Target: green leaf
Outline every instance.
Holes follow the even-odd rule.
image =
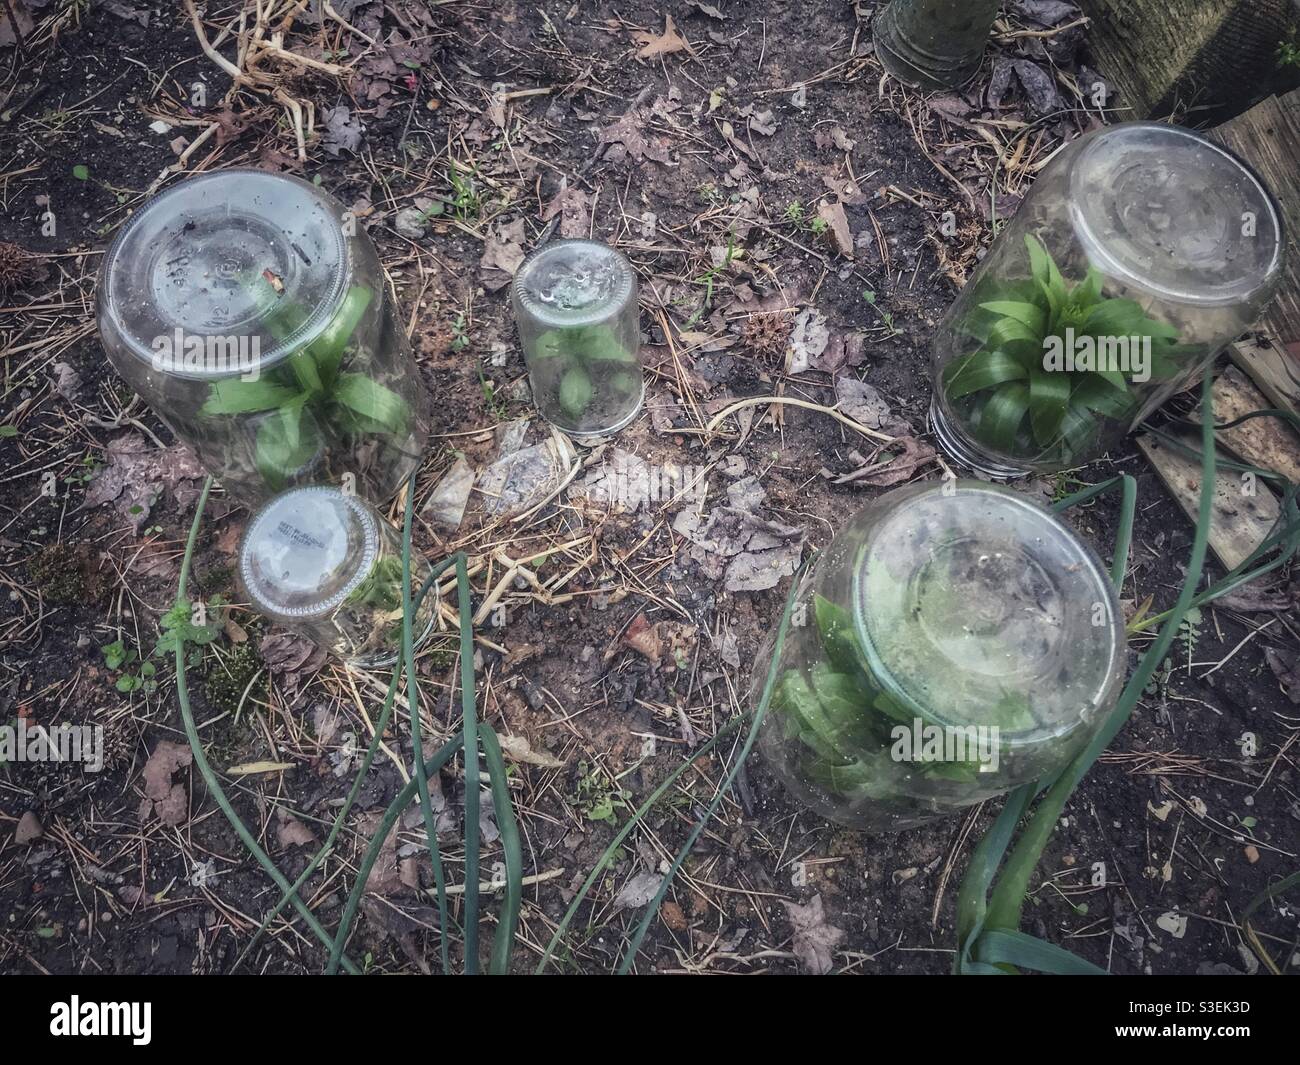
[[[373,299],[373,293],[370,287],[355,285],[350,287],[334,316],[322,332],[312,343],[309,349],[316,360],[322,377],[328,384],[333,381],[347,346]]]
[[[1027,327],[1036,339],[1040,339],[1046,323],[1046,316],[1042,308],[1030,302],[1008,300],[996,300],[980,304],[981,308],[1001,317],[1011,319]]]
[[[984,349],[949,365],[945,375],[945,389],[949,401],[1011,381],[1025,379],[1026,371],[1022,362],[1004,351]]]
[[[0,438],[12,438],[18,436],[18,429],[15,425],[9,424],[4,425],[0,425]]]
[[[814,594],[813,601],[815,620],[822,645],[830,662],[842,672],[851,672],[863,668],[850,613],[820,594]]]
[[[320,371],[310,350],[301,349],[287,356],[285,363],[292,373],[300,389],[305,393],[313,394],[323,392],[324,386]]]
[[[1029,253],[1031,268],[1031,276],[1045,292],[1049,283],[1050,277],[1049,265],[1051,258],[1042,242],[1035,236],[1026,233],[1025,240]]]
[[[1014,453],[1017,434],[1029,407],[1029,388],[1020,382],[1010,382],[999,387],[988,399],[981,410],[976,430],[978,437],[991,447],[1005,453]]]
[[[78,164],[73,166],[72,173],[75,179],[82,181],[88,180],[89,176],[89,171],[87,166],[83,164]]]
[[[408,407],[404,399],[396,393],[366,376],[358,373],[344,373],[339,376],[332,394],[334,400],[371,422],[394,434],[403,433],[408,414]]]
[[[1056,440],[1069,403],[1071,392],[1070,374],[1049,372],[1038,366],[1033,366],[1029,376],[1029,398],[1031,425],[1035,439],[1044,448]]]
[[[267,379],[249,380],[228,379],[210,383],[208,397],[199,412],[203,415],[250,413],[275,409],[290,401],[298,394],[295,390]]]
[[[1128,420],[1136,411],[1137,405],[1135,397],[1126,389],[1117,391],[1110,381],[1094,375],[1088,375],[1075,383],[1071,393],[1070,402],[1078,406],[1117,420]]]
[[[1042,351],[1043,338],[1041,333],[1012,318],[1002,317],[990,330],[986,346],[991,349],[1005,349],[1037,355]]]
[[[256,433],[255,458],[258,469],[273,488],[280,488],[316,455],[320,440],[313,420],[303,421],[300,410],[295,412],[291,409],[268,416]]]
[[[993,965],[1008,965],[1054,975],[1108,975],[1105,970],[1077,956],[1061,947],[1022,932],[1005,929],[985,929],[975,943],[974,956],[978,962]]]
[[[594,387],[588,374],[581,366],[575,365],[566,370],[561,380],[558,395],[560,406],[564,412],[575,418],[580,417],[590,404],[594,394]]]

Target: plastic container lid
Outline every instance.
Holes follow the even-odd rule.
[[[164,372],[190,377],[221,377],[231,372],[218,359],[186,360],[174,341],[177,336],[243,341],[255,367],[266,367],[313,339],[328,322],[350,279],[351,266],[341,224],[340,204],[302,179],[255,170],[233,169],[197,175],[153,197],[130,218],[104,256],[99,313],[108,317],[132,353]],[[284,293],[306,312],[303,320],[270,332],[266,312],[278,303],[277,287],[282,284]]]
[[[1093,135],[1073,165],[1070,180],[1070,200],[1074,226],[1094,262],[1105,271],[1161,297],[1181,302],[1226,305],[1256,298],[1280,276],[1283,251],[1282,225],[1276,202],[1250,168],[1228,150],[1185,129],[1155,123],[1126,123]]]
[[[543,324],[555,327],[573,326],[603,321],[623,308],[634,292],[635,272],[625,256],[612,247],[597,241],[575,239],[553,241],[534,253],[521,265],[512,284],[512,294],[516,304]]]
[[[1052,515],[1010,489],[970,482],[924,489],[883,513],[862,544],[852,580],[858,636],[877,679],[929,724],[999,726],[1003,744],[1030,744],[1065,735],[1110,707],[1124,671],[1124,638],[1115,590],[1096,555]]]
[[[379,550],[379,528],[369,509],[355,497],[328,486],[307,486],[293,489],[274,497],[252,518],[241,546],[239,561],[240,577],[255,607],[263,613],[285,620],[324,616],[336,610],[369,574]]]

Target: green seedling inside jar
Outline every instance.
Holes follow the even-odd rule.
[[[854,827],[901,829],[998,794],[1063,765],[1087,739],[1114,695],[1123,667],[1118,605],[1102,568],[1081,543],[1051,515],[1013,492],[959,481],[951,491],[936,483],[893,491],[861,510],[818,557],[796,590],[790,625],[779,647],[775,635],[757,657],[751,698],[757,698],[774,656],[777,663],[769,709],[759,738],[766,758],[796,797],[826,816]]]
[[[272,488],[279,488],[311,463],[325,446],[326,436],[353,439],[379,433],[400,437],[409,431],[410,409],[404,398],[366,374],[347,371],[345,358],[374,298],[371,288],[353,284],[323,332],[255,379],[229,378],[212,382],[199,414],[209,417],[261,414],[255,434],[256,467]],[[282,340],[292,335],[306,319],[306,311],[285,295],[275,295],[270,284],[263,282],[274,297],[262,319],[270,335]]]
[[[612,248],[595,241],[565,240],[549,243],[529,257],[517,272],[512,287],[512,300],[535,403],[543,416],[564,430],[585,435],[610,433],[628,422],[638,412],[645,390],[637,354],[639,338],[635,274],[626,258]]]
[[[551,329],[539,335],[534,355],[538,361],[555,360],[558,371],[558,401],[562,410],[575,419],[581,419],[591,406],[599,390],[607,389],[625,398],[634,399],[642,388],[639,365],[636,358],[620,341],[612,328],[603,324]]]
[[[1091,266],[1080,281],[1069,283],[1042,243],[1033,235],[1026,236],[1031,276],[1024,280],[987,279],[983,298],[961,324],[961,332],[979,342],[975,350],[946,364],[941,381],[949,407],[970,434],[997,453],[1027,460],[1067,466],[1088,455],[1094,447],[1102,419],[1128,423],[1139,413],[1140,393],[1133,385],[1172,380],[1201,349],[1178,344],[1178,330],[1148,316],[1135,300],[1102,296],[1103,276]],[[1127,362],[1128,369],[1117,368],[1114,362]]]

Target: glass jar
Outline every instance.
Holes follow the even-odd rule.
[[[130,218],[105,254],[97,295],[99,332],[110,361],[227,490],[246,503],[256,503],[291,485],[312,482],[338,483],[377,501],[390,497],[418,464],[427,435],[428,401],[372,242],[340,202],[304,180],[261,171],[233,169],[201,174],[156,195]]]
[[[402,634],[402,546],[400,533],[366,502],[330,485],[296,487],[272,498],[252,517],[241,544],[238,558],[239,578],[254,609],[362,669],[392,665],[400,657]],[[434,624],[437,591],[429,591],[412,624],[416,646],[429,636]],[[413,550],[411,558],[411,583],[413,599],[432,570],[425,556]]]
[[[978,71],[1001,0],[892,0],[875,19],[872,32],[876,55],[884,69],[906,84],[930,90],[955,89],[967,83]]]
[[[1255,174],[1227,150],[1190,131],[1163,124],[1129,123],[1095,131],[1067,145],[1048,165],[941,322],[933,341],[934,388],[931,423],[945,450],[967,467],[997,478],[1056,472],[1097,458],[1198,375],[1204,366],[1257,320],[1281,280],[1284,247],[1280,209]]]
[[[644,400],[644,381],[638,357],[639,335],[636,275],[629,261],[619,251],[594,240],[554,240],[529,256],[516,272],[511,288],[512,303],[536,407],[543,417],[558,427],[579,436],[613,433],[632,421]]]
[[[758,741],[766,759],[800,802],[833,821],[875,832],[912,827],[1059,770],[1092,738],[1117,700],[1125,668],[1124,632],[1115,591],[1097,556],[1055,517],[1024,496],[1002,486],[951,480],[892,490],[865,507],[838,533],[801,579],[783,647],[772,634],[755,664],[750,699],[758,704],[773,656],[779,658],[775,686]]]

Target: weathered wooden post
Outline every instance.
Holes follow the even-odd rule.
[[[893,0],[875,20],[873,32],[877,55],[888,72],[909,85],[936,90],[957,88],[973,77],[980,63],[999,5],[999,0]]]

